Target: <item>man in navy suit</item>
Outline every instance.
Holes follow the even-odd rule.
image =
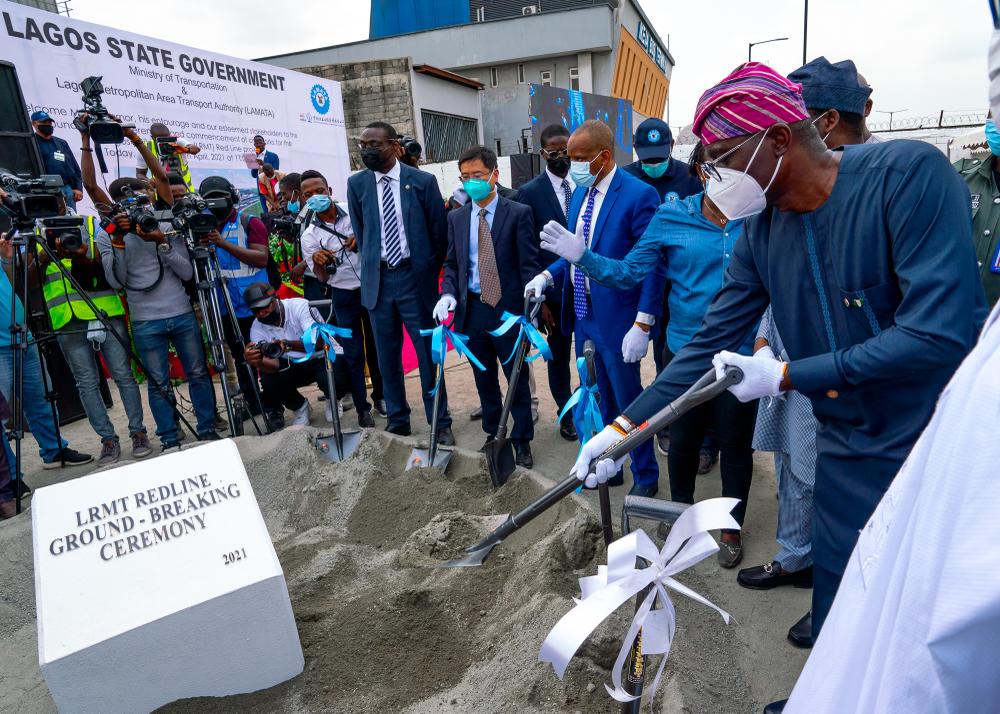
[[[581,354],[586,339],[594,340],[597,353],[596,366],[602,416],[607,425],[617,416],[616,407],[628,404],[642,392],[639,363],[648,351],[650,331],[660,313],[665,274],[661,265],[636,288],[621,290],[606,288],[589,280],[564,259],[559,259],[527,284],[525,294],[535,300],[542,300],[546,289],[565,276],[563,291],[563,325],[575,324],[576,351]],[[660,204],[656,190],[616,167],[614,161],[614,135],[604,122],[590,120],[583,123],[572,135],[568,143],[571,176],[578,186],[571,203],[569,229],[582,235],[587,246],[597,254],[621,259],[641,237]],[[633,480],[631,494],[654,496],[658,489],[658,470],[651,443],[647,442],[631,452]],[[613,485],[621,485],[621,474],[608,481]]]
[[[251,176],[256,180],[261,169],[267,164],[276,171],[280,168],[280,160],[277,154],[266,149],[266,144],[264,138],[260,135],[255,135],[253,139],[258,167],[250,170]],[[258,184],[258,196],[262,209],[262,213],[268,213],[269,211],[264,194],[260,192]]]
[[[497,365],[498,358],[509,380],[514,360],[503,363],[513,352],[517,335],[515,328],[498,337],[488,334],[500,325],[505,311],[515,314],[523,313],[524,286],[539,271],[537,240],[529,207],[497,195],[498,167],[496,154],[486,147],[474,146],[463,152],[458,162],[461,179],[471,201],[448,214],[448,244],[440,299],[434,309],[434,318],[443,323],[450,312],[455,311],[454,328],[469,336],[468,348],[487,366],[485,370],[472,369],[483,412],[482,425],[488,439],[497,434],[502,408]],[[517,464],[526,468],[534,466],[529,442],[534,438],[528,375],[523,372],[516,385],[511,410],[514,422],[511,436]]]
[[[398,135],[393,127],[383,122],[372,122],[362,133],[359,144],[366,169],[348,179],[348,209],[360,250],[361,300],[371,314],[388,418],[387,431],[401,435],[411,434],[410,409],[406,399],[402,368],[402,330],[404,326],[416,350],[426,417],[431,422],[435,371],[428,338],[421,337],[419,330],[433,328],[432,310],[438,297],[438,280],[447,245],[447,232],[444,202],[435,178],[430,174],[398,162]],[[446,394],[442,392],[439,407],[438,444],[454,445]]]
[[[568,176],[570,165],[567,148],[570,131],[560,124],[546,126],[540,136],[541,154],[546,163],[546,170],[521,187],[516,200],[530,207],[533,219],[533,233],[536,238],[546,223],[553,220],[566,227],[571,200],[575,185]],[[540,326],[547,332],[547,341],[554,357],[547,362],[549,386],[552,395],[560,411],[571,396],[570,363],[572,344],[572,324],[563,329],[562,318],[562,279],[552,287],[546,290],[544,303],[539,314]],[[566,414],[560,425],[560,436],[574,442],[577,437],[571,414]],[[558,260],[558,255],[539,249],[539,265],[547,266]]]

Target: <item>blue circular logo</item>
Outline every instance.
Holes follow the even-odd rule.
[[[647,137],[648,141],[653,144],[658,143],[661,137],[659,130],[653,129],[648,132]]]
[[[330,98],[328,93],[323,86],[316,84],[311,89],[311,99],[314,109],[320,114],[326,114],[330,108]]]

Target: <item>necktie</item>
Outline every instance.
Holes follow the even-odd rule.
[[[395,206],[395,202],[392,189],[390,176],[385,176],[381,179],[382,187],[383,238],[385,247],[386,261],[391,267],[398,264],[402,258],[402,250]]]
[[[574,300],[574,312],[577,318],[585,318],[587,311],[585,277],[581,269],[575,268],[573,274]],[[590,246],[590,233],[595,199],[597,192],[596,186],[590,190],[583,216],[583,234],[585,245]]]
[[[499,303],[501,296],[501,290],[493,243],[489,224],[486,217],[488,213],[487,209],[483,208],[479,210],[478,251],[478,266],[482,301],[493,308]]]
[[[563,206],[564,214],[568,219],[568,212],[572,197],[572,192],[570,188],[568,180],[563,179],[561,186],[564,193],[564,202]]]

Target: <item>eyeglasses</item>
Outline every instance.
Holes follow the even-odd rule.
[[[548,160],[560,158],[564,158],[568,157],[568,150],[565,149],[557,151],[548,151],[542,148],[541,152],[542,156]]]
[[[464,182],[471,180],[488,180],[493,175],[493,171],[483,172],[477,172],[479,171],[471,173],[464,173],[460,174],[460,180]]]
[[[736,152],[745,145],[754,139],[761,132],[757,132],[739,144],[712,161],[704,162],[700,164],[701,169],[710,179],[721,180],[721,175],[718,169],[720,163]],[[729,168],[724,166],[722,168]]]
[[[371,141],[358,141],[358,146],[360,150],[370,149],[374,149],[381,152],[396,142],[389,141],[385,142],[378,140],[373,140]]]

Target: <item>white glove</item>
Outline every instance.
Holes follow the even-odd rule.
[[[738,367],[743,371],[743,381],[731,386],[727,389],[742,402],[747,402],[767,396],[777,396],[783,392],[780,386],[787,363],[775,359],[771,351],[762,349],[753,356],[749,357],[726,351],[716,354],[713,359],[717,379],[721,379],[725,374],[726,365]]]
[[[543,228],[540,234],[541,248],[551,252],[575,264],[580,260],[584,253],[586,248],[583,237],[573,233],[557,221],[551,220]]]
[[[995,29],[992,34],[988,56],[989,98],[992,111],[992,121],[1000,128],[1000,107],[1000,30]]]
[[[777,359],[777,357],[768,343],[762,347],[754,353],[754,357],[758,357],[762,358],[766,357],[772,359]]]
[[[624,336],[622,346],[622,354],[625,363],[632,363],[637,362],[644,358],[647,353],[650,339],[649,333],[638,326],[634,324]]]
[[[540,273],[530,280],[526,285],[524,291],[524,297],[529,298],[535,303],[544,301],[544,292],[549,285],[549,279],[544,273]]]
[[[459,184],[453,191],[451,196],[453,200],[460,205],[463,206],[469,201],[469,197],[462,184]]]
[[[579,480],[584,481],[587,488],[594,488],[599,483],[604,483],[621,469],[625,460],[624,456],[616,461],[609,458],[597,462],[594,473],[589,471],[589,466],[591,462],[608,448],[622,439],[621,433],[612,426],[607,426],[582,446],[577,460],[570,473],[576,476]]]
[[[443,294],[433,309],[433,317],[440,323],[444,323],[448,317],[449,313],[454,311],[457,306],[457,301],[451,294]]]

